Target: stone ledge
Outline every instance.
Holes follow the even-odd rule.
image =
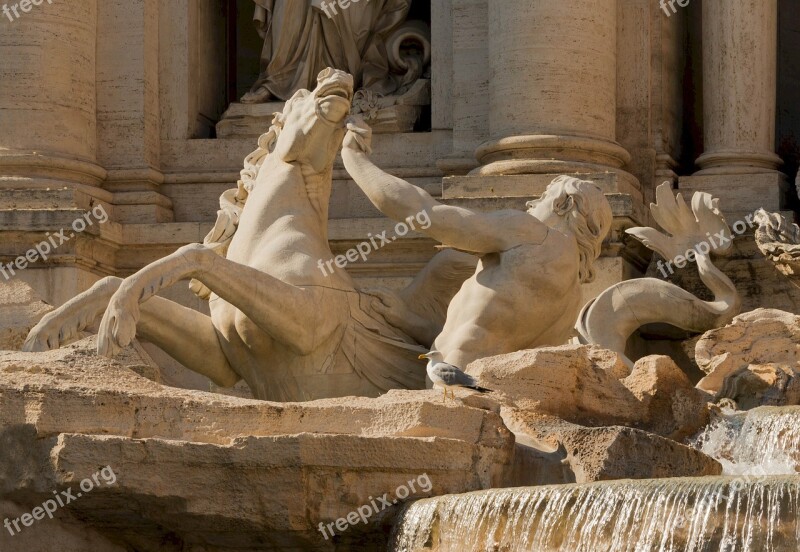
[[[741,212],[753,213],[759,206],[771,212],[778,211],[785,208],[788,200],[789,184],[786,176],[776,171],[765,173],[720,175],[706,175],[684,176],[679,179],[679,191],[683,193],[684,199],[689,200],[695,191],[706,192],[723,199],[719,204],[726,217],[733,216],[728,222],[736,222],[735,214]]]
[[[333,522],[375,498],[427,473],[433,487],[409,495],[415,497],[488,488],[500,485],[513,453],[513,436],[505,427],[496,408],[475,408],[453,401],[443,404],[438,391],[399,391],[374,399],[352,397],[305,403],[271,403],[166,387],[137,375],[119,363],[93,355],[94,337],[49,353],[0,352],[0,500],[9,500],[27,512],[51,496],[52,491],[72,487],[104,466],[111,466],[118,479],[116,485],[96,489],[71,505],[68,513],[115,543],[156,551],[165,538],[177,538],[187,545],[211,546],[212,550],[301,550],[330,549],[318,530],[319,522]],[[365,525],[352,527],[342,536],[358,543],[386,540],[381,520],[396,510],[394,505]]]

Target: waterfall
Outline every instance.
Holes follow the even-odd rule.
[[[482,491],[421,500],[407,506],[392,536],[391,549],[397,552],[431,551],[436,552],[513,552],[517,551],[552,552],[774,552],[796,551],[800,540],[798,509],[800,505],[800,477],[768,476],[757,478],[738,478],[722,477],[603,482],[584,485],[564,485]]]
[[[800,407],[762,407],[745,412],[726,411],[693,441],[693,446],[720,462],[726,475],[768,475],[797,474],[800,470]]]
[[[406,506],[391,536],[390,549],[396,552],[711,552],[796,552],[800,547],[800,407],[763,407],[744,412],[725,412],[692,441],[692,445],[723,464],[724,477],[613,481],[588,484],[499,489],[424,499]]]

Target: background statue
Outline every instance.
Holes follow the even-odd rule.
[[[755,214],[754,220],[759,224],[755,234],[756,244],[762,253],[775,264],[776,268],[784,275],[793,277],[792,281],[797,285],[797,277],[800,273],[800,226],[789,221],[780,213],[770,213],[763,209],[759,209]]]
[[[264,39],[259,77],[248,93],[240,100],[244,103],[260,103],[276,98],[287,101],[297,90],[313,88],[318,73],[327,67],[340,69],[354,75],[357,90],[362,87],[381,95],[391,94],[406,83],[406,77],[392,73],[386,45],[387,37],[405,21],[411,4],[411,0],[367,0],[352,3],[344,10],[335,1],[336,15],[328,16],[311,0],[253,0],[256,4],[254,18],[258,32]]]

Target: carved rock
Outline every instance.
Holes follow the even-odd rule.
[[[320,72],[315,90],[299,90],[273,120],[270,129],[258,139],[258,148],[246,157],[238,186],[222,193],[217,222],[202,244],[190,244],[136,272],[125,280],[109,276],[65,304],[32,330],[24,347],[28,351],[46,351],[62,345],[63,337],[77,335],[102,313],[98,341],[98,354],[114,356],[131,343],[137,332],[185,367],[207,377],[219,386],[230,387],[243,379],[258,399],[289,401],[309,400],[354,395],[375,397],[391,389],[422,389],[425,385],[425,371],[417,356],[426,350],[414,337],[387,321],[388,314],[380,312],[378,296],[357,289],[350,275],[334,259],[326,231],[335,159],[344,138],[353,95],[353,76],[330,67]],[[193,277],[190,287],[201,298],[210,299],[212,292],[225,300],[212,302],[209,315],[191,315],[181,305],[155,295],[160,289]],[[424,294],[434,299],[428,318],[439,333],[449,299],[462,283],[451,280],[439,286],[419,286],[413,298],[425,304]],[[227,346],[221,346],[219,335],[231,336]]]
[[[504,422],[517,434],[517,440],[531,444],[547,445],[556,450],[550,454],[551,461],[549,465],[540,460],[535,467],[531,466],[526,484],[587,483],[604,480],[621,479],[641,479],[667,477],[686,477],[719,475],[723,469],[719,463],[701,452],[672,440],[637,429],[618,426],[593,428],[570,423],[560,419],[512,409],[503,409]]]
[[[800,367],[797,362],[800,357],[800,316],[774,309],[758,309],[736,317],[730,325],[706,333],[697,344],[695,358],[698,366],[708,375],[697,384],[699,388],[715,394],[717,399],[729,398],[736,401],[739,407],[746,409],[761,405],[771,405],[775,406],[800,404]]]
[[[116,485],[100,487],[69,505],[69,512],[82,520],[81,531],[92,530],[134,549],[178,551],[213,543],[213,550],[320,550],[331,544],[318,531],[319,522],[331,523],[370,501],[427,472],[433,490],[413,496],[459,492],[498,486],[511,459],[513,438],[496,412],[451,403],[441,404],[438,391],[392,392],[378,399],[350,398],[291,404],[270,403],[165,387],[141,377],[114,361],[94,355],[90,339],[47,353],[0,352],[0,500],[11,499],[26,512],[58,490],[73,486],[105,464],[118,476]],[[360,523],[342,533],[341,546],[386,541],[381,519],[395,511],[392,506],[365,525]],[[126,513],[108,517],[109,510]]]
[[[44,315],[54,309],[44,302],[28,284],[16,279],[6,282],[0,283],[0,350],[19,350],[24,342],[28,333]]]
[[[470,364],[467,371],[478,378],[482,386],[498,391],[516,408],[559,417],[570,422],[591,426],[626,425],[677,438],[694,433],[708,421],[707,404],[710,397],[694,388],[682,371],[667,357],[647,357],[637,362],[630,374],[620,355],[594,346],[572,345],[523,351],[480,360]]]
[[[784,275],[791,276],[797,276],[800,271],[800,227],[796,224],[792,223],[779,213],[770,213],[763,209],[759,209],[756,213],[755,220],[759,226],[755,233],[755,240],[759,249],[767,258],[771,260]]]
[[[648,324],[648,334],[660,337],[664,327],[677,328],[698,334],[729,322],[741,310],[741,297],[735,285],[711,260],[711,254],[726,255],[730,253],[733,236],[719,207],[719,200],[704,192],[693,193],[690,209],[679,192],[675,197],[669,182],[665,182],[656,188],[657,202],[650,206],[651,214],[664,232],[648,227],[629,228],[626,232],[666,259],[666,263],[657,262],[664,279],[674,272],[673,263],[679,268],[689,262],[696,262],[700,278],[714,296],[713,301],[705,301],[690,292],[660,278],[645,278],[629,280],[613,285],[583,307],[576,325],[581,343],[592,343],[617,352],[624,356],[629,339],[635,331]],[[710,240],[711,235],[724,237],[718,242]],[[669,337],[673,330],[663,332],[663,337]]]

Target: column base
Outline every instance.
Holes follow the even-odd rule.
[[[717,175],[755,174],[776,172],[782,166],[783,162],[779,156],[773,153],[720,152],[703,153],[696,161],[701,170],[694,174],[698,176]]]
[[[30,151],[12,150],[0,151],[0,185],[7,188],[28,186],[37,187],[44,187],[58,185],[77,185],[100,188],[107,175],[107,171],[95,163],[77,158]]]
[[[588,137],[561,135],[526,135],[522,136],[512,136],[486,142],[476,150],[476,157],[483,166],[473,171],[484,175],[491,174],[521,174],[546,172],[539,169],[543,166],[548,167],[558,164],[565,166],[576,166],[580,169],[588,167],[600,167],[595,172],[600,172],[604,170],[621,168],[631,161],[630,154],[620,145],[611,141]]]

